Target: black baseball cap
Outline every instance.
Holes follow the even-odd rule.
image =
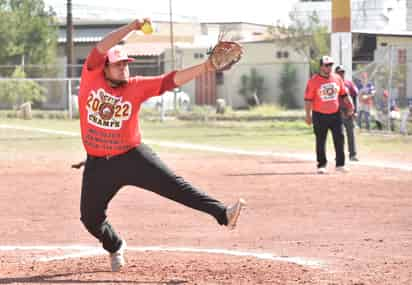
[[[345,69],[343,65],[338,65],[335,69],[335,71],[336,73],[345,72]]]
[[[325,55],[321,57],[320,60],[320,65],[322,65],[333,64],[334,62],[333,58],[329,56]]]

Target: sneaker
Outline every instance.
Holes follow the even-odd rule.
[[[349,160],[354,162],[358,162],[360,160],[355,156],[351,156],[349,159]]]
[[[231,231],[232,230],[236,227],[236,225],[237,221],[239,217],[241,210],[246,204],[246,202],[242,199],[240,198],[236,203],[232,205],[227,207],[226,212],[227,219],[228,223],[227,225]]]
[[[124,252],[127,246],[125,241],[123,240],[120,248],[115,252],[110,254],[110,256],[112,272],[119,272],[121,269],[125,264],[124,256]]]
[[[317,169],[317,173],[320,174],[326,174],[327,172],[327,171],[326,167],[320,167]]]
[[[338,166],[334,169],[338,172],[346,173],[350,171],[349,170],[346,166]]]

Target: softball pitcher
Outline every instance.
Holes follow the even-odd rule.
[[[171,171],[149,147],[142,142],[139,124],[139,110],[142,102],[150,97],[159,95],[185,83],[206,72],[215,70],[210,58],[203,63],[195,66],[154,77],[129,77],[128,63],[133,61],[118,44],[126,35],[135,30],[140,30],[145,23],[150,24],[150,20],[135,20],[104,37],[90,53],[83,67],[79,95],[79,109],[82,141],[87,154],[82,180],[81,203],[81,220],[88,231],[101,242],[104,249],[110,253],[112,271],[119,271],[125,263],[123,254],[127,244],[115,231],[107,219],[106,210],[110,201],[124,185],[133,185],[153,192],[191,208],[204,212],[214,217],[218,224],[234,228],[241,210],[245,203],[241,198],[231,206],[227,206],[196,188],[182,178]]]

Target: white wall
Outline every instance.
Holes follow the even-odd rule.
[[[238,93],[241,86],[241,75],[250,75],[250,69],[255,68],[259,75],[263,76],[264,80],[264,92],[263,96],[266,103],[277,103],[281,91],[279,88],[279,82],[284,65],[289,62],[295,65],[297,69],[297,90],[296,97],[299,103],[303,106],[303,95],[309,75],[309,66],[306,60],[300,55],[294,52],[289,49],[278,46],[275,42],[256,42],[252,43],[243,43],[244,53],[241,61],[230,70],[224,72],[224,85],[217,85],[217,98],[224,98],[229,105],[235,108],[246,107],[246,102],[243,96]],[[182,51],[181,56],[177,55],[178,61],[177,68],[186,67],[201,63],[206,59],[207,47],[186,47],[184,48],[178,48]],[[183,85],[182,89],[190,95],[193,103],[195,100],[195,80]],[[277,58],[277,51],[290,53],[288,58]],[[199,54],[203,53],[205,58],[194,58],[195,53]],[[165,55],[166,61],[170,56],[170,50],[167,50]],[[166,70],[170,70],[170,66],[165,66]]]
[[[225,87],[222,94],[220,94],[222,98],[227,98],[229,104],[231,101],[233,108],[238,108],[244,106],[245,102],[244,98],[238,93],[241,86],[241,75],[250,75],[250,70],[255,68],[258,74],[264,78],[264,88],[263,97],[266,103],[277,103],[281,92],[279,86],[279,82],[285,63],[292,63],[297,69],[297,92],[295,95],[302,107],[303,105],[303,94],[309,75],[309,66],[303,57],[289,50],[276,45],[274,42],[268,42],[266,43],[259,42],[255,43],[248,43],[244,44],[245,53],[240,63],[231,70],[225,73],[224,77]],[[285,51],[289,52],[289,58],[278,59],[276,55],[278,51]]]

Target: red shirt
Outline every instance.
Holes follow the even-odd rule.
[[[331,73],[328,78],[323,77],[318,74],[315,75],[308,81],[304,97],[305,101],[312,101],[312,110],[321,113],[328,114],[332,114],[338,112],[339,108],[339,96],[346,95],[346,89],[343,81],[337,74]]]
[[[174,80],[175,71],[161,76],[149,77],[131,77],[126,85],[114,89],[106,83],[103,71],[107,57],[94,48],[90,53],[83,67],[80,87],[78,99],[79,103],[80,120],[82,140],[86,151],[90,155],[102,157],[115,155],[123,153],[137,146],[141,143],[141,134],[139,124],[138,115],[141,103],[150,97],[159,95],[166,91],[176,87]]]

